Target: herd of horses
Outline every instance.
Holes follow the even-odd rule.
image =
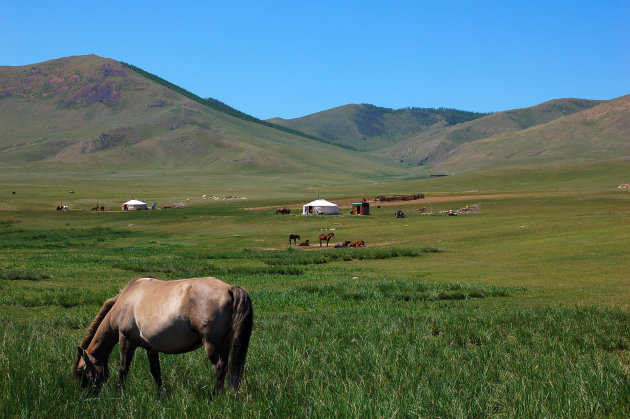
[[[91,208],[92,213],[93,212],[105,212],[105,208],[104,206],[100,206],[96,205]],[[66,211],[70,208],[66,205],[60,205],[57,205],[56,210],[59,211]]]
[[[339,242],[334,245],[335,248],[346,247],[364,247],[365,243],[362,239],[357,241],[351,241]],[[298,240],[300,240],[300,235],[296,234],[289,234],[289,244],[292,244],[300,246],[310,246],[309,240],[305,240],[304,242],[297,243]],[[326,234],[320,234],[319,238],[320,248],[325,240],[327,248],[331,239],[335,237],[334,233],[328,233]]]

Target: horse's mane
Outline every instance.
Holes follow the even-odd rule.
[[[97,331],[102,322],[124,290],[141,278],[136,278],[129,281],[129,282],[121,292],[114,297],[109,299],[105,301],[101,308],[95,317],[92,321],[80,346],[81,348],[85,349],[89,346]],[[73,369],[73,374],[76,374],[76,372],[80,358],[80,355],[77,354]]]
[[[103,320],[117,300],[120,293],[114,297],[107,300],[105,302],[94,319],[93,319],[83,340],[80,346],[81,348],[86,349],[90,344]],[[76,376],[79,363],[81,355],[77,354],[73,368],[73,376],[77,377]]]
[[[94,319],[93,319],[83,340],[81,344],[81,348],[86,349],[89,345],[94,337],[98,328],[101,324],[106,315],[107,315],[118,298],[118,295],[116,296],[105,301],[105,302]]]
[[[129,282],[121,292],[114,297],[106,300],[96,316],[91,323],[85,336],[80,346],[86,350],[95,335],[98,328],[122,292],[131,285],[135,282],[142,278],[135,278],[129,281]],[[149,278],[154,278],[152,277],[146,277]]]

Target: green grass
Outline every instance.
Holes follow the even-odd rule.
[[[202,175],[155,179],[140,172],[117,177],[118,182],[58,176],[32,176],[27,171],[3,175],[0,211],[0,414],[4,417],[84,416],[375,417],[405,416],[436,417],[624,417],[630,413],[630,292],[628,288],[630,220],[630,194],[615,188],[630,172],[622,162],[575,167],[505,170],[436,179],[338,182],[323,179],[314,190],[347,197],[405,192],[425,192],[429,196],[452,196],[455,201],[400,205],[408,217],[394,219],[396,207],[372,206],[371,216],[276,216],[273,210],[243,210],[248,207],[298,203],[312,193],[300,189],[310,180],[224,176],[204,183]],[[251,294],[255,312],[254,329],[241,391],[208,398],[215,381],[211,366],[202,350],[160,357],[167,394],[158,399],[144,350],[137,351],[125,391],[118,389],[116,377],[119,355],[115,349],[110,360],[112,376],[99,396],[83,394],[69,376],[75,351],[102,302],[118,293],[133,277],[148,276],[169,279],[211,275],[246,288]],[[159,202],[183,201],[189,205],[179,210],[90,213],[97,198],[109,209],[119,206],[118,196],[139,189]],[[317,236],[330,230],[336,234],[332,241],[363,239],[368,247],[356,249],[319,248]],[[440,210],[459,208],[468,204],[480,204],[481,214],[455,217],[438,216]],[[201,192],[249,196],[245,201],[210,201],[201,199]],[[288,234],[298,234],[316,244],[308,249],[288,246]],[[72,210],[59,214],[53,209],[60,194],[66,196]],[[431,207],[433,215],[419,213],[418,206]]]

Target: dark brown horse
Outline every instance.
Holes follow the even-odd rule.
[[[276,209],[276,214],[290,214],[290,209],[283,207],[284,208],[280,208]]]
[[[335,237],[334,233],[330,233],[326,234],[320,234],[319,238],[320,244],[320,248],[322,245],[322,241],[325,240],[326,240],[327,246],[328,246],[330,239]]]
[[[290,234],[289,239],[289,243],[290,245],[293,240],[294,244],[297,244],[297,240],[301,239],[300,238],[300,235],[294,234]]]
[[[253,309],[249,294],[240,287],[227,284],[215,278],[207,277],[168,281],[163,281],[153,278],[141,278],[133,281],[115,297],[106,301],[92,322],[78,352],[73,368],[73,377],[79,381],[84,388],[89,387],[97,391],[108,378],[108,357],[118,342],[121,354],[119,376],[119,383],[123,386],[136,348],[141,347],[147,351],[151,371],[160,392],[162,385],[159,353],[177,354],[191,351],[202,346],[213,364],[216,380],[213,395],[222,390],[228,369],[228,358],[231,350],[230,383],[233,389],[237,391],[242,375],[253,324]]]

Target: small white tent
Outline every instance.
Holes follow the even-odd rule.
[[[306,204],[303,207],[303,215],[314,214],[325,214],[330,215],[335,214],[339,214],[339,210],[337,205],[322,199],[319,199]]]
[[[126,202],[122,205],[122,209],[125,210],[148,210],[148,208],[147,204],[141,201],[132,199]]]

